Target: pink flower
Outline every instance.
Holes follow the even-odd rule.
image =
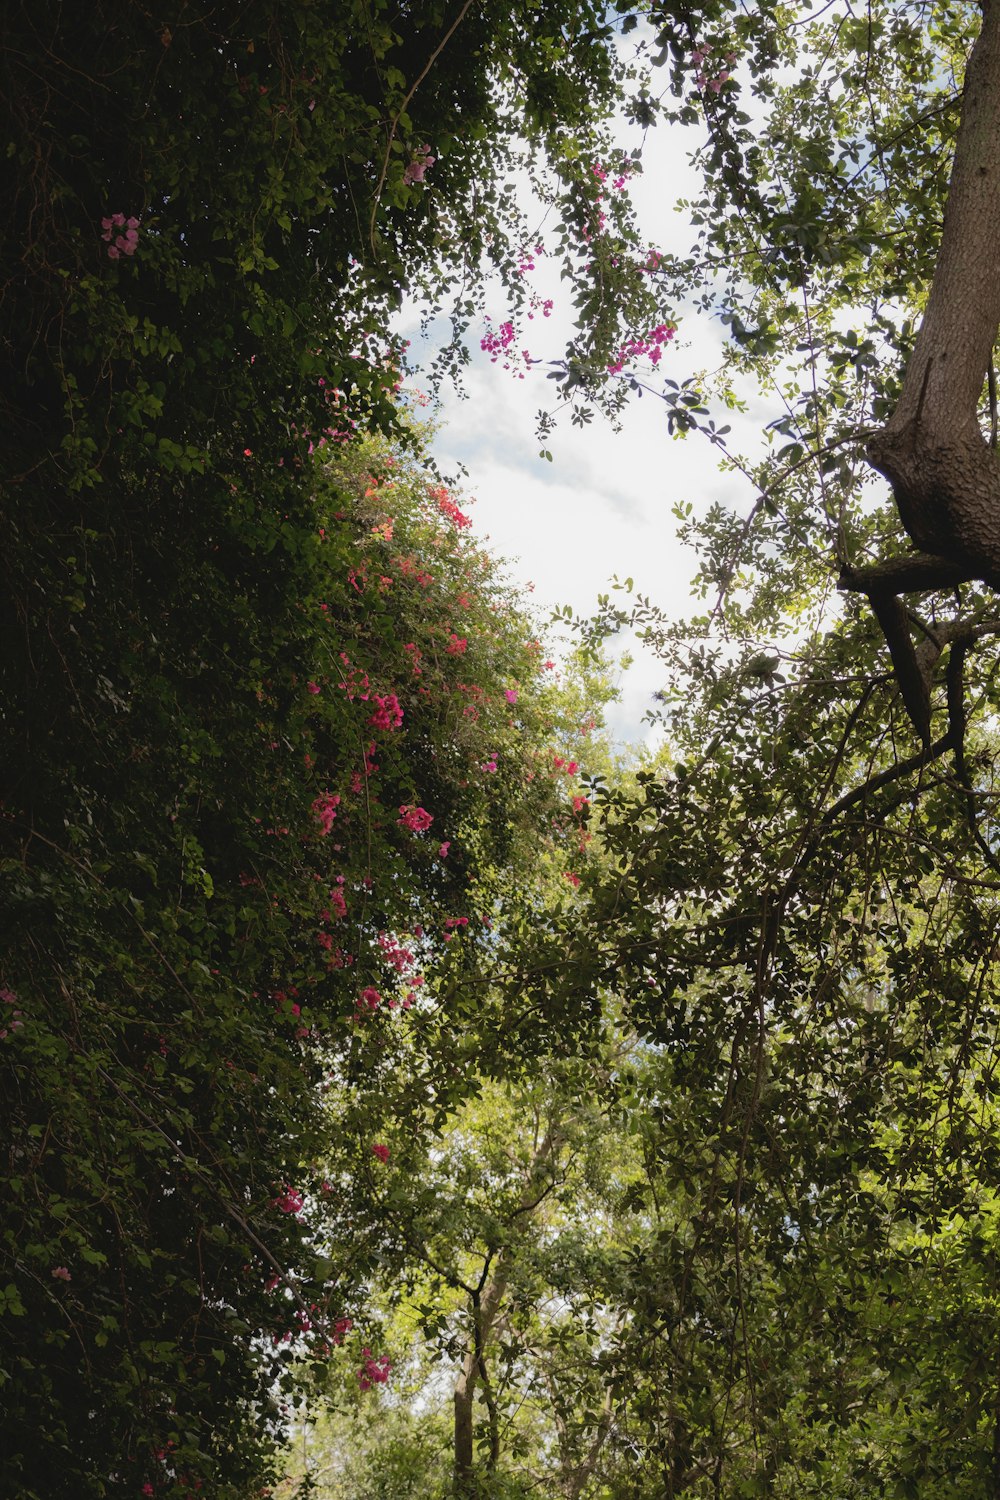
[[[299,1215],[304,1203],[304,1196],[300,1190],[286,1186],[282,1196],[273,1200],[273,1205],[286,1214]]]
[[[451,841],[445,841],[440,844],[438,852],[439,857],[443,859],[447,857],[451,846]]]
[[[139,220],[135,217],[126,218],[123,214],[117,213],[101,219],[102,234],[101,238],[108,244],[108,257],[117,260],[123,252],[127,257],[134,254],[138,244]],[[115,234],[116,229],[124,230],[124,233]]]
[[[480,342],[481,349],[490,355],[491,362],[496,363],[502,356],[507,354],[515,339],[515,331],[512,323],[508,321],[500,325],[499,332],[495,333],[492,329],[487,329],[486,333]],[[504,366],[509,369],[509,364]]]
[[[320,693],[320,688],[315,682],[310,680],[307,684],[307,688],[310,693],[315,695]]]
[[[380,1143],[373,1143],[371,1147],[371,1153],[380,1161],[384,1164],[388,1162],[390,1154],[388,1146]]]
[[[64,1266],[56,1266],[51,1269],[51,1273],[52,1278],[61,1280],[67,1282],[71,1281],[71,1272]]]
[[[403,178],[404,184],[409,185],[416,183],[423,183],[426,171],[435,164],[436,158],[430,154],[430,147],[426,143],[416,149],[414,157],[404,170]]]
[[[366,1015],[374,1013],[382,999],[380,992],[373,986],[369,986],[363,989],[356,1006],[355,1016],[359,1019]]]
[[[403,711],[399,703],[397,695],[393,693],[382,697],[376,695],[374,700],[377,706],[376,712],[371,715],[369,723],[378,730],[390,731],[399,727],[403,720]]]
[[[463,529],[472,525],[471,518],[462,513],[460,509],[450,497],[444,487],[431,493],[437,497],[439,511],[448,518],[457,529]]]
[[[509,705],[515,705],[518,699],[518,693],[516,689],[506,689],[504,696]]]
[[[376,1359],[372,1357],[370,1349],[366,1347],[363,1351],[364,1365],[356,1372],[360,1388],[364,1391],[370,1389],[373,1383],[385,1383],[388,1379],[392,1367],[389,1358],[383,1355]]]
[[[316,798],[311,805],[314,814],[319,822],[323,835],[328,834],[337,816],[336,810],[342,800],[338,794],[323,793]]]
[[[427,830],[433,821],[433,817],[424,808],[406,804],[400,806],[399,811],[400,815],[398,821],[400,825],[415,833]]]
[[[564,878],[575,888],[579,887],[581,882],[580,878],[577,874],[570,872],[565,872]]]
[[[446,648],[447,654],[464,654],[467,648],[467,638],[461,638],[453,632],[449,634],[449,643]]]

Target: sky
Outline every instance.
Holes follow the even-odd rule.
[[[668,435],[666,407],[652,395],[631,401],[618,432],[597,414],[587,428],[574,428],[566,418],[546,442],[554,461],[541,459],[535,429],[537,410],[551,399],[542,368],[534,367],[521,380],[479,350],[480,329],[469,331],[473,358],[462,397],[450,388],[440,391],[440,427],[432,450],[443,473],[452,475],[464,468],[463,496],[476,499],[471,512],[477,535],[508,563],[511,576],[526,589],[543,616],[568,603],[578,615],[590,615],[615,574],[678,618],[704,608],[689,590],[697,561],[678,541],[672,507],[679,501],[692,501],[698,510],[715,501],[746,509],[754,495],[742,476],[719,473],[717,452],[698,434],[675,440]],[[642,235],[650,245],[683,251],[690,246],[693,232],[675,202],[695,192],[699,179],[688,160],[702,133],[693,127],[660,126],[645,138],[643,175],[630,184]],[[609,724],[617,740],[632,742],[651,740],[643,715],[664,678],[659,664],[627,637],[616,648],[636,651],[635,663],[621,680],[622,701],[608,712]],[[719,321],[693,315],[682,318],[675,344],[667,345],[660,374],[679,380],[720,364],[723,330]],[[540,260],[531,280],[541,296],[554,298],[553,315],[525,326],[522,342],[540,359],[561,357],[569,334],[569,318],[560,305],[559,278],[547,285],[545,260]],[[754,395],[748,416],[726,414],[735,451],[758,451],[763,424],[773,416]],[[412,339],[410,359],[431,361],[433,342],[421,346],[415,309],[406,317],[402,331]],[[497,286],[492,326],[503,322],[508,310]],[[622,125],[619,136],[624,150],[635,144]]]

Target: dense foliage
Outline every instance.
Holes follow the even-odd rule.
[[[533,632],[473,546],[457,502],[397,449],[346,442],[356,430],[401,431],[391,314],[407,290],[466,321],[488,260],[516,292],[525,232],[506,180],[523,163],[569,224],[586,222],[595,192],[588,170],[620,72],[600,8],[263,4],[190,7],[9,5],[0,80],[5,130],[2,273],[4,462],[0,689],[4,744],[1,1070],[6,1153],[1,1448],[4,1493],[24,1497],[253,1491],[281,1430],[288,1327],[322,1345],[341,1335],[358,1268],[315,1260],[316,1220],[347,1213],[319,1172],[323,1079],[354,1086],[420,1007],[386,983],[406,950],[428,975],[455,922],[477,923],[476,936],[455,944],[474,968],[491,914],[522,875],[524,839],[554,795],[530,757],[548,734]],[[567,270],[590,311],[586,345],[611,348],[621,310],[644,286],[605,296],[612,230],[585,258],[567,227]],[[440,1108],[462,1073],[443,1049],[426,1084]],[[371,1161],[368,1129],[345,1147],[358,1172]]]

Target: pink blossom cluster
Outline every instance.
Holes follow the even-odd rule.
[[[18,1006],[18,998],[14,991],[7,988],[0,988],[0,1001],[9,1008],[6,1013],[0,1012],[0,1018],[7,1023],[0,1029],[0,1040],[12,1035],[22,1028],[24,1024],[23,1012]]]
[[[413,576],[420,586],[427,588],[433,583],[433,575],[425,570],[419,568],[415,560],[411,557],[399,557],[394,560],[394,565],[398,567],[402,576],[407,578]]]
[[[536,269],[536,257],[542,257],[545,253],[544,243],[539,242],[531,249],[522,251],[517,266],[518,275],[523,276]],[[494,360],[502,353],[513,339],[513,325],[508,323],[501,326],[500,347],[491,344],[491,333],[487,332],[487,338],[480,344],[485,352],[490,352]],[[535,311],[541,310],[543,318],[550,317],[555,303],[552,298],[542,299],[533,289],[529,293],[529,305],[532,310],[527,313],[527,321],[534,321]],[[527,361],[529,355],[525,352],[523,356]],[[510,368],[508,363],[504,368]]]
[[[384,1164],[389,1161],[390,1153],[388,1146],[381,1143],[373,1143],[371,1146],[371,1154]]]
[[[452,631],[449,635],[449,640],[446,650],[447,654],[464,654],[467,648],[468,642],[467,638],[460,637]]]
[[[648,332],[645,336],[629,340],[621,349],[615,361],[608,365],[608,373],[619,374],[629,360],[645,357],[655,366],[662,357],[664,344],[674,338],[676,330],[671,324],[660,324]]]
[[[134,217],[126,218],[122,213],[117,213],[101,219],[102,238],[108,245],[107,255],[112,259],[118,259],[121,255],[132,256],[137,248],[139,228],[139,220]],[[115,234],[115,230],[124,230],[124,233]]]
[[[457,529],[463,529],[472,525],[471,518],[463,513],[443,488],[435,492],[439,511],[448,518]]]
[[[409,830],[415,832],[425,831],[432,825],[433,817],[422,807],[407,804],[399,806],[399,824]]]
[[[360,996],[356,1002],[355,1018],[360,1019],[372,1015],[377,1010],[382,998],[381,993],[373,986],[367,986],[362,991]]]
[[[403,946],[393,934],[386,932],[380,932],[377,939],[384,958],[395,970],[399,974],[404,974],[415,962],[413,951]]]
[[[620,191],[624,186],[633,170],[633,165],[630,161],[626,160],[621,163],[612,181],[612,186],[615,191]],[[597,182],[603,186],[609,175],[609,170],[597,162],[591,165],[591,172]]]
[[[318,821],[323,835],[328,835],[337,816],[337,808],[341,801],[341,796],[327,792],[319,795],[311,805],[312,810]]]
[[[296,998],[299,994],[299,990],[292,986],[288,994],[283,990],[278,990],[273,993],[276,1013],[296,1020],[301,1014],[301,1007]]]
[[[696,69],[695,82],[699,89],[719,93],[723,85],[731,76],[730,70],[736,60],[736,53],[728,53],[725,57],[725,66],[713,73],[711,69],[716,65],[708,63],[711,56],[711,49],[704,45],[699,45],[692,51],[691,58],[692,65]]]
[[[423,184],[427,170],[435,164],[436,158],[430,154],[430,146],[425,143],[417,148],[411,161],[404,170],[403,181],[408,186],[417,183]]]
[[[392,1367],[388,1356],[373,1357],[370,1349],[366,1347],[362,1351],[364,1362],[363,1366],[357,1371],[357,1377],[361,1390],[366,1391],[374,1384],[384,1384],[388,1379]]]
[[[482,338],[480,346],[483,351],[489,354],[492,362],[496,363],[501,356],[507,353],[514,341],[515,335],[513,323],[508,320],[500,325],[499,330],[495,332],[490,327]]]
[[[404,644],[404,649],[409,655],[411,664],[412,676],[417,677],[422,675],[422,669],[419,664],[422,658],[422,654],[416,644],[412,642]]]
[[[371,715],[369,723],[378,730],[390,731],[401,726],[403,719],[403,711],[399,703],[397,695],[393,693],[382,697],[376,695],[374,700],[377,706],[376,712]]]
[[[505,371],[514,368],[511,361],[515,359],[519,361],[523,360],[525,366],[529,366],[531,361],[529,352],[525,349],[517,351],[512,348],[515,338],[514,324],[508,320],[502,324],[496,332],[489,326],[480,342],[481,349],[490,356],[491,362],[496,363],[502,358]],[[519,379],[524,379],[524,370],[518,366],[517,373]],[[487,325],[491,321],[488,315],[486,319]]]
[[[273,1200],[273,1205],[286,1214],[297,1215],[301,1212],[304,1202],[304,1194],[299,1190],[286,1185],[281,1196]]]
[[[341,652],[339,658],[342,664],[344,673],[339,685],[351,702],[357,697],[366,702],[369,697],[370,681],[367,673],[360,667],[352,667],[350,659],[346,652]]]

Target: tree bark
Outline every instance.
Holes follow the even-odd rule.
[[[498,1314],[508,1281],[507,1267],[502,1249],[494,1262],[494,1271],[475,1300],[472,1310],[474,1329],[454,1388],[454,1449],[456,1494],[461,1495],[468,1490],[474,1466],[474,1402],[477,1386],[482,1375],[486,1341]],[[493,1449],[498,1445],[494,1434]]]
[[[919,549],[962,566],[993,586],[1000,587],[1000,466],[979,428],[977,412],[1000,321],[1000,0],[984,0],[982,27],[967,64],[962,111],[944,219],[942,240],[926,309],[906,373],[898,405],[883,430],[868,443],[868,459],[890,480],[902,524]]]
[[[477,1387],[481,1379],[485,1380],[485,1352],[488,1339],[497,1318],[508,1284],[510,1249],[501,1246],[484,1268],[484,1278],[472,1300],[472,1331],[454,1388],[454,1489],[457,1497],[469,1493],[474,1470],[474,1403]],[[523,1193],[516,1214],[530,1213],[540,1200],[537,1194],[539,1177],[558,1148],[561,1138],[557,1121],[553,1121],[532,1156]],[[491,1409],[491,1468],[495,1468],[498,1456],[499,1439],[495,1409]]]

